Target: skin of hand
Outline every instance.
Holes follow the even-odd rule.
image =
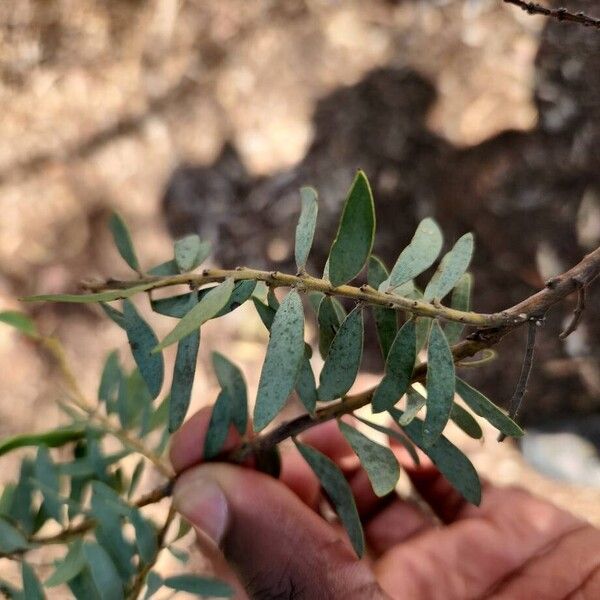
[[[322,499],[319,482],[293,446],[282,451],[282,471],[279,480],[246,467],[218,463],[200,464],[205,435],[210,418],[210,407],[195,414],[172,438],[171,461],[179,476],[174,491],[174,507],[194,525],[202,551],[212,559],[215,575],[230,582],[236,591],[236,598],[269,599],[287,598],[344,600],[355,599],[461,600],[475,598],[496,598],[516,600],[600,599],[600,530],[524,491],[513,488],[502,489],[485,483],[481,507],[470,506],[456,493],[423,454],[420,468],[413,466],[402,448],[392,447],[422,498],[431,506],[429,513],[393,494],[381,499],[375,496],[364,471],[334,422],[312,428],[301,439],[338,463],[350,483],[364,527],[368,550],[362,561],[357,559],[342,528],[319,514]],[[226,442],[226,449],[235,448],[241,440],[233,428]]]

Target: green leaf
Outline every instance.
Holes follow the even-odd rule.
[[[322,300],[325,296],[324,292],[316,291],[312,291],[307,294],[310,305],[315,315],[318,315],[319,306]]]
[[[150,522],[142,516],[141,512],[136,507],[131,507],[129,517],[129,519],[135,530],[135,540],[139,556],[142,562],[149,565],[155,558],[158,550],[158,541],[156,531]]]
[[[213,367],[221,388],[227,393],[231,406],[231,410],[230,415],[231,421],[242,436],[246,433],[248,422],[248,406],[246,384],[244,377],[240,369],[223,355],[217,352],[213,352],[212,357]]]
[[[470,310],[470,300],[473,278],[471,274],[465,273],[457,282],[452,292],[451,301],[451,308],[465,312]],[[450,345],[457,343],[461,336],[464,326],[461,322],[448,322],[443,329]]]
[[[381,291],[391,291],[414,278],[426,270],[435,262],[442,248],[443,236],[436,222],[429,217],[420,222],[410,243],[401,253],[391,272],[387,289]]]
[[[169,407],[169,432],[174,432],[180,427],[184,420],[190,403],[193,384],[196,370],[197,358],[200,341],[200,329],[197,329],[179,341],[174,367]],[[189,298],[189,309],[191,310],[198,302],[196,294],[192,294]]]
[[[177,264],[174,259],[170,260],[155,266],[148,270],[148,275],[160,277],[170,276],[179,274],[179,270]]]
[[[10,554],[29,549],[30,545],[23,533],[5,519],[0,517],[0,553]]]
[[[186,314],[173,329],[153,351],[157,352],[187,336],[195,330],[199,329],[202,324],[215,316],[226,305],[232,294],[234,286],[234,282],[232,278],[227,278],[224,282],[212,289],[201,299],[199,303]]]
[[[374,493],[381,498],[391,492],[395,487],[400,475],[399,465],[393,453],[390,449],[375,442],[354,428],[342,421],[337,421],[340,430],[358,457],[370,480]]]
[[[213,458],[220,453],[226,440],[231,422],[231,402],[227,393],[222,390],[218,396],[212,411],[208,429],[205,438],[203,456],[206,461]]]
[[[180,272],[187,272],[193,270],[203,262],[209,255],[211,251],[211,244],[207,241],[202,241],[197,234],[192,234],[175,241],[174,247],[175,261]]]
[[[302,207],[300,216],[296,230],[295,239],[295,258],[297,267],[299,272],[304,272],[309,253],[312,245],[316,226],[318,210],[317,191],[310,187],[302,187],[300,191]]]
[[[124,598],[123,589],[121,584],[120,577],[108,553],[97,543],[88,541],[83,543],[83,553],[90,570],[94,584],[101,599],[104,600],[120,600]]]
[[[67,553],[63,559],[55,562],[55,570],[44,582],[44,587],[54,587],[65,583],[69,581],[79,574],[85,568],[85,558],[83,554],[83,549],[82,540],[78,539],[70,545]]]
[[[315,473],[347,532],[356,554],[360,557],[364,554],[365,546],[363,530],[350,485],[336,464],[326,456],[313,448],[294,440],[297,449]]]
[[[365,419],[356,415],[353,415],[356,419],[375,430],[380,432],[397,441],[403,445],[410,455],[415,465],[420,466],[420,459],[413,444],[403,433],[378,424]]]
[[[115,491],[102,482],[94,481],[92,487],[91,514],[97,522],[95,530],[96,540],[108,554],[119,576],[125,583],[135,571],[132,561],[134,556],[134,549],[131,543],[125,539],[122,529],[122,519],[129,515],[130,507],[123,502]]]
[[[254,428],[256,432],[260,431],[270,423],[280,411],[294,388],[304,354],[304,315],[301,300],[296,290],[291,290],[277,310],[271,329],[271,333],[263,366],[260,377],[254,415]]]
[[[161,401],[158,406],[151,414],[149,418],[148,424],[144,432],[144,435],[151,432],[164,425],[168,420],[170,400],[170,395],[166,395]],[[169,434],[168,433],[168,429],[164,430]]]
[[[371,252],[373,244],[375,231],[375,211],[372,193],[367,179],[363,171],[358,171],[344,206],[337,234],[331,248],[328,260],[329,268],[329,279],[335,288],[348,282],[358,275],[363,268]]]
[[[320,382],[318,394],[320,400],[327,401],[343,397],[353,384],[359,371],[362,354],[364,334],[362,306],[358,305],[346,318],[341,325],[334,339],[320,374]]]
[[[152,401],[152,397],[145,382],[140,374],[138,369],[134,369],[130,375],[121,379],[116,405],[117,410],[122,427],[126,429],[138,425],[144,412],[149,411]]]
[[[432,318],[428,317],[416,317],[416,347],[417,355],[421,351],[428,341],[433,320]]]
[[[46,446],[39,446],[35,464],[35,478],[48,489],[42,489],[46,510],[48,515],[59,523],[62,523],[62,503],[57,497],[60,493],[58,473]]]
[[[200,301],[206,294],[217,286],[210,286],[196,292],[192,292],[155,300],[151,300],[151,304],[153,311],[163,315],[181,319],[188,312],[190,298],[195,294]],[[256,286],[257,282],[252,280],[245,280],[237,283],[234,288],[230,298],[223,308],[216,314],[214,318],[220,317],[231,312],[243,304],[252,294]]]
[[[384,361],[387,359],[389,352],[398,329],[396,311],[393,309],[378,307],[373,307],[372,309],[375,321],[378,340]],[[386,267],[380,259],[373,255],[369,258],[368,269],[368,283],[373,289],[378,289],[381,283],[389,276]]]
[[[270,287],[269,287],[267,291],[267,302],[270,308],[276,310],[279,308],[280,304],[275,293],[274,288]]]
[[[20,529],[28,535],[33,532],[34,524],[34,517],[32,509],[32,497],[33,491],[32,480],[34,476],[35,468],[34,463],[30,460],[26,458],[21,463],[19,478],[18,482],[13,494],[12,504],[9,513],[13,520],[19,524]],[[0,531],[0,540],[3,534]]]
[[[124,300],[124,323],[129,343],[135,361],[152,397],[156,398],[160,392],[164,376],[164,362],[162,354],[151,352],[159,341],[151,328],[140,316],[131,300]]]
[[[33,569],[26,561],[21,561],[21,568],[23,587],[24,595],[26,600],[43,600],[46,598],[41,584]]]
[[[386,363],[384,377],[375,391],[372,402],[373,413],[382,412],[394,406],[405,393],[410,384],[416,357],[416,328],[414,319],[408,319],[398,332],[390,349]]]
[[[134,249],[130,233],[127,226],[121,216],[114,211],[109,220],[109,228],[113,236],[114,242],[121,256],[130,267],[135,271],[140,273],[141,269]]]
[[[450,292],[464,274],[468,268],[473,254],[474,245],[473,234],[467,233],[457,241],[452,249],[443,258],[432,278],[428,284],[424,292],[424,300],[429,301],[436,299],[441,300]]]
[[[255,297],[253,297],[252,300],[259,316],[262,322],[266,328],[270,331],[274,318],[275,318],[276,310],[272,308],[265,304]]]
[[[106,303],[102,302],[101,301],[100,306],[104,313],[116,324],[121,328],[125,330],[125,322],[123,313]]]
[[[440,436],[434,444],[425,446],[424,441],[424,425],[421,420],[416,419],[403,428],[416,445],[426,453],[444,476],[454,488],[462,494],[465,499],[475,505],[479,505],[481,498],[481,485],[476,471],[472,464],[466,456],[444,436]],[[394,408],[389,411],[393,418],[398,421],[403,412]]]
[[[9,452],[15,449],[30,446],[36,446],[59,447],[71,442],[76,441],[85,437],[85,428],[69,427],[44,432],[29,434],[22,434],[6,438],[0,441],[0,456]]]
[[[203,577],[191,574],[185,574],[168,577],[163,580],[163,585],[171,589],[190,593],[202,596],[208,596],[224,598],[232,597],[233,593],[233,589],[226,583],[212,578]]]
[[[455,371],[452,353],[439,323],[436,319],[433,323],[429,339],[426,383],[427,393],[427,411],[424,426],[424,442],[426,446],[432,445],[441,434],[445,427],[449,418],[453,403],[455,384]]]
[[[108,413],[113,412],[113,407],[118,391],[121,379],[123,378],[123,373],[119,363],[119,356],[116,350],[109,354],[105,362],[98,390],[98,400],[106,403]]]
[[[314,414],[318,397],[317,392],[315,379],[309,358],[305,352],[298,375],[295,386],[295,389],[299,397],[306,409],[310,414]]]
[[[411,386],[407,392],[407,400],[406,407],[402,415],[399,419],[399,424],[402,426],[408,425],[417,415],[421,409],[426,405],[426,398]]]
[[[30,337],[35,338],[39,336],[34,322],[26,315],[17,311],[2,311],[0,314],[0,321],[18,329],[22,333]]]
[[[332,343],[344,319],[336,308],[334,301],[331,297],[324,296],[319,306],[317,317],[319,332],[319,350],[323,360],[327,357]]]
[[[451,410],[450,419],[464,432],[470,437],[476,439],[481,439],[483,435],[483,432],[479,424],[473,416],[461,406],[458,404],[454,403]]]
[[[82,571],[73,578],[67,582],[68,587],[76,600],[102,600],[92,577],[90,569],[86,566]]]
[[[507,436],[514,437],[520,437],[524,435],[524,431],[520,427],[485,396],[480,392],[458,377],[456,379],[456,391],[473,412],[486,419],[489,423]]]
[[[145,469],[145,458],[140,458],[135,467],[131,477],[127,495],[128,500],[133,496]]]
[[[146,591],[144,596],[144,600],[148,600],[162,587],[163,583],[163,578],[154,571],[150,571],[146,578]]]
[[[48,294],[23,297],[21,300],[27,302],[52,302],[75,303],[88,303],[109,302],[130,297],[151,288],[155,285],[152,281],[147,283],[138,285],[131,288],[87,294]]]

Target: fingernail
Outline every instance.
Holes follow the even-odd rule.
[[[200,473],[190,473],[177,482],[173,495],[174,508],[183,516],[198,530],[203,532],[217,544],[219,544],[225,532],[228,520],[229,512],[226,498],[218,484],[213,480],[204,476]]]

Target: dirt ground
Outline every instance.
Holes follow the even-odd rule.
[[[538,126],[538,107],[534,101],[535,61],[545,21],[491,0],[388,1],[281,0],[4,0],[0,5],[0,309],[21,309],[21,295],[75,290],[81,278],[129,275],[111,246],[105,225],[109,211],[116,208],[129,222],[142,263],[149,266],[170,257],[171,242],[161,200],[173,170],[182,165],[211,165],[227,142],[234,147],[250,177],[268,177],[300,164],[315,136],[313,113],[318,101],[343,86],[352,86],[376,68],[411,69],[433,84],[438,94],[424,122],[430,134],[465,152],[508,130],[527,133]],[[56,401],[61,392],[52,364],[40,350],[5,327],[0,327],[0,435],[44,428],[60,421]],[[104,356],[115,346],[130,363],[123,334],[94,307],[34,305],[26,307],[44,331],[59,335],[89,397],[94,396]],[[485,444],[460,441],[485,477],[503,484],[518,483],[600,525],[600,490],[554,482],[529,468],[511,443],[495,444],[493,432],[486,430]],[[242,364],[251,389],[255,391],[266,337],[252,311],[242,309],[204,332],[193,404],[195,408],[215,397],[216,383],[207,366],[210,350],[222,350]],[[5,482],[15,476],[16,462],[4,458],[1,479]],[[165,334],[171,324],[155,317],[158,334]],[[552,252],[540,255],[552,261]]]

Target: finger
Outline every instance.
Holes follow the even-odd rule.
[[[294,597],[321,598],[325,591],[330,598],[384,598],[366,562],[357,560],[349,546],[330,525],[304,504],[283,484],[261,473],[229,465],[208,464],[188,470],[179,478],[174,491],[174,505],[198,530],[219,544],[229,562],[233,565],[251,597]]]
[[[371,518],[364,526],[365,538],[373,556],[378,558],[391,548],[412,538],[437,525],[434,519],[420,508],[411,502],[396,498]]]
[[[551,544],[581,527],[581,522],[569,514],[520,490],[504,490],[489,486],[481,508],[469,508],[470,518],[463,518],[444,528],[429,530],[413,538],[410,543],[396,545],[386,552],[375,565],[375,571],[382,587],[395,597],[394,590],[402,590],[401,598],[436,597],[440,589],[444,589],[444,597],[450,600],[467,597],[486,597],[491,587],[516,570]],[[535,594],[518,597],[544,597]]]
[[[184,423],[181,428],[174,433],[171,439],[170,452],[170,460],[175,471],[179,473],[190,467],[200,463],[203,457],[204,449],[204,444],[210,421],[212,411],[212,407],[204,407]],[[232,450],[241,443],[241,437],[234,427],[230,426],[228,434],[223,447],[224,451]]]

